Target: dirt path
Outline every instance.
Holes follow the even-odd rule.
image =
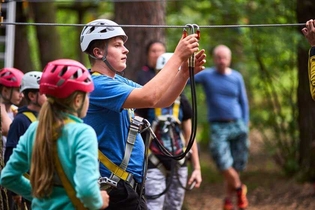
[[[300,184],[292,179],[285,178],[277,168],[272,159],[262,152],[262,144],[255,134],[252,134],[251,143],[250,156],[248,166],[245,172],[243,172],[242,177],[243,182],[247,184],[249,204],[248,210],[315,210],[315,195],[314,188],[309,184]],[[203,182],[201,187],[188,192],[186,194],[183,210],[222,210],[223,196],[222,179],[220,175],[217,171],[210,158],[209,154],[205,151],[200,154],[203,177]]]

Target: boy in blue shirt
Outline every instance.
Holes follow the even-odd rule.
[[[104,19],[98,19],[87,24],[83,29],[81,33],[81,49],[89,55],[91,66],[92,78],[95,85],[95,89],[90,95],[90,101],[88,113],[84,121],[95,129],[98,139],[99,151],[110,161],[108,161],[114,170],[109,170],[110,167],[100,163],[100,170],[102,177],[108,178],[117,183],[117,187],[111,188],[109,192],[110,198],[110,203],[108,209],[146,209],[146,203],[142,196],[142,192],[144,169],[144,141],[139,133],[132,139],[133,143],[131,149],[127,140],[130,126],[134,118],[134,108],[142,108],[165,107],[171,105],[177,97],[182,91],[189,77],[187,61],[190,56],[199,50],[197,35],[190,35],[180,40],[174,54],[163,70],[152,80],[144,86],[142,86],[117,74],[124,71],[126,67],[126,61],[129,51],[124,45],[128,38],[122,28],[116,23],[110,20]],[[195,72],[202,71],[205,57],[203,49],[196,56],[196,63]],[[178,72],[179,66],[182,66],[182,70]],[[119,175],[116,171],[122,172]],[[120,166],[122,162],[124,167]],[[127,177],[125,179],[121,174]]]

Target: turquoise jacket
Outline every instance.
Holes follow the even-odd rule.
[[[66,175],[74,188],[77,196],[88,209],[100,209],[103,203],[99,188],[97,181],[100,176],[99,172],[97,140],[95,132],[89,125],[83,123],[82,120],[72,115],[68,115],[72,122],[65,124],[60,137],[57,142],[58,150],[58,154]],[[59,186],[55,186],[51,195],[45,199],[32,198],[31,186],[30,181],[23,176],[23,174],[30,170],[30,166],[32,154],[32,150],[35,138],[38,121],[32,123],[26,133],[21,137],[19,142],[12,155],[1,173],[1,185],[10,190],[22,196],[27,199],[32,201],[32,210],[41,209],[74,209],[74,207],[64,188]]]

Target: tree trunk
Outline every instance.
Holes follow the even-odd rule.
[[[126,2],[114,4],[115,10],[115,21],[120,25],[165,25],[165,1],[140,2],[134,1]],[[127,63],[127,67],[125,73],[125,77],[135,80],[136,78],[137,71],[139,71],[146,61],[145,49],[147,44],[152,40],[159,40],[165,43],[165,29],[161,28],[145,27],[123,27],[128,37],[128,41],[126,42],[126,46],[129,51]]]
[[[315,160],[312,156],[312,149],[314,153],[315,128],[314,130],[315,122],[315,102],[311,98],[309,85],[308,72],[308,48],[305,48],[306,45],[299,44],[298,49],[298,75],[299,79],[298,92],[298,102],[299,116],[298,120],[300,132],[300,146],[299,150],[300,158],[300,165],[304,172],[305,171],[306,178],[309,179],[314,175],[315,165]],[[300,0],[297,4],[297,19],[299,23],[304,23],[310,19],[314,17],[315,3],[313,0]],[[302,27],[298,27],[299,33],[303,33],[301,31]]]
[[[31,52],[30,47],[28,41],[28,37],[27,32],[28,34],[27,28],[28,26],[21,25],[17,25],[15,28],[15,38],[14,63],[14,67],[21,70],[21,71],[26,72],[34,70],[34,67],[32,62],[31,61]],[[28,18],[24,11],[23,10],[22,3],[17,1],[16,6],[16,22],[28,22]]]
[[[61,49],[60,38],[56,26],[36,26],[36,28],[39,50],[39,55],[41,63],[42,68],[49,62],[58,58],[62,58],[59,56],[62,55]],[[55,18],[56,11],[54,2],[34,3],[29,2],[34,14],[34,22],[39,23],[56,23],[56,16]]]

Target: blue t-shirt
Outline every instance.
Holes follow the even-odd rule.
[[[105,156],[106,156],[114,163],[119,166],[123,160],[129,128],[131,118],[133,117],[133,109],[123,109],[122,107],[132,90],[141,86],[134,82],[118,75],[113,78],[103,75],[92,75],[95,89],[90,95],[90,102],[88,111],[84,121],[85,122],[93,127],[97,135],[99,148]],[[132,174],[137,182],[141,183],[142,179],[144,155],[144,143],[140,134],[138,133],[130,158],[126,171]],[[102,176],[110,177],[111,172],[102,164],[100,164],[100,171]]]
[[[245,123],[248,123],[249,119],[248,101],[244,83],[242,75],[238,71],[232,70],[230,74],[221,74],[213,68],[208,68],[195,75],[194,79],[196,83],[200,83],[203,87],[205,92],[207,104],[208,112],[208,120],[211,121],[226,119],[243,119]]]

